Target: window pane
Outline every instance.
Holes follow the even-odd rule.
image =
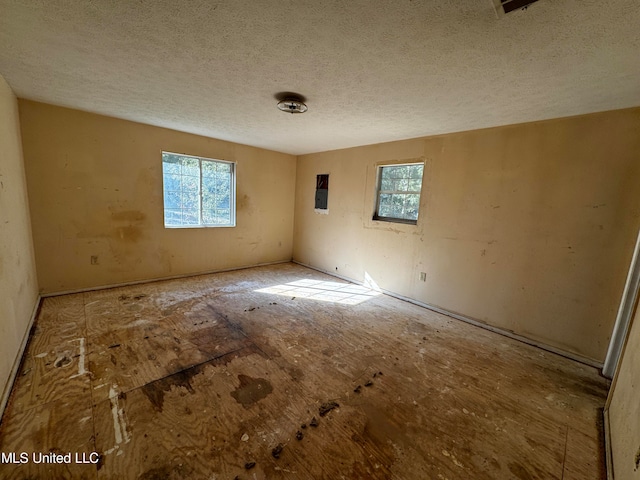
[[[172,226],[178,226],[182,225],[182,214],[181,210],[173,210],[165,209],[165,225]]]
[[[202,201],[202,206],[203,212],[206,210],[211,210],[215,208],[216,200],[216,195],[212,193],[207,192],[203,192]]]
[[[199,159],[194,158],[182,157],[182,169],[181,173],[184,175],[195,176],[200,176],[200,168]]]
[[[228,194],[224,196],[220,196],[216,197],[216,204],[215,204],[217,208],[229,209],[230,207],[230,195]]]
[[[202,214],[202,218],[203,224],[207,225],[211,225],[214,224],[215,214],[214,210],[209,209],[207,210],[203,210]]]
[[[181,166],[179,162],[176,158],[174,158],[170,160],[163,160],[163,174],[180,174],[181,168]]]
[[[192,192],[198,194],[200,187],[200,181],[199,177],[189,176],[182,176],[182,188],[183,192]]]
[[[379,216],[391,216],[392,210],[391,198],[392,196],[388,194],[380,194],[379,211]]]
[[[225,224],[230,224],[231,221],[230,216],[230,210],[226,209],[219,209],[218,208],[217,213],[216,223]]]
[[[404,196],[395,194],[391,196],[392,216],[395,218],[403,218],[403,206]]]
[[[409,180],[406,178],[396,179],[396,191],[407,191],[408,189],[409,184]]]
[[[181,196],[179,192],[165,191],[164,196],[164,201],[165,209],[179,209],[181,205]]]
[[[409,181],[408,190],[414,192],[419,192],[421,189],[421,183],[422,183],[421,179],[410,179]]]
[[[190,225],[192,226],[200,224],[200,217],[198,209],[184,209],[183,212],[183,225]]]
[[[382,167],[382,179],[390,179],[395,178],[394,173],[396,169],[396,167]]]
[[[164,176],[164,190],[166,191],[170,190],[171,191],[181,191],[181,176],[176,174],[168,174]]]
[[[182,200],[182,207],[188,209],[199,209],[199,196],[197,192],[183,192],[181,196]]]
[[[204,177],[208,177],[214,175],[216,171],[216,165],[218,165],[214,162],[206,161],[202,160],[202,176]]]
[[[211,225],[230,225],[231,223],[230,209],[213,209],[209,210],[203,211],[203,223]]]
[[[406,199],[405,208],[405,218],[413,220],[417,220],[419,207],[419,198],[420,198],[419,194],[408,194]]]
[[[394,188],[394,182],[392,179],[383,177],[381,180],[381,191],[392,191]]]
[[[408,166],[410,179],[411,178],[416,179],[422,179],[424,165],[411,165],[413,166]]]
[[[210,194],[215,194],[217,190],[216,182],[216,178],[214,177],[203,177],[202,182],[203,196],[205,193]]]

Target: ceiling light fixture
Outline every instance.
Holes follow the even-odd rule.
[[[288,97],[280,101],[276,106],[282,111],[287,112],[292,114],[297,113],[305,113],[308,109],[307,105],[300,100],[302,99],[292,97]]]

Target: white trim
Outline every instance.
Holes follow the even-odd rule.
[[[22,341],[15,358],[10,374],[4,387],[3,393],[0,399],[0,424],[12,391],[17,376],[19,372],[22,361],[35,321],[42,300],[42,296],[38,295],[28,324],[22,339]]]
[[[634,313],[640,287],[640,231],[639,233],[636,242],[626,281],[608,348],[604,363],[602,375],[610,379],[613,378],[619,364],[627,338],[631,321]]]
[[[501,328],[492,326],[469,317],[455,313],[439,307],[416,300],[384,289],[380,289],[381,292],[390,296],[422,307],[464,322],[493,332],[521,342],[564,357],[598,369],[602,369],[602,363],[575,353],[569,352],[547,344],[522,336]],[[364,285],[364,283],[341,275],[294,260],[292,262],[320,272],[328,274],[359,285]]]
[[[221,273],[258,267],[288,263],[292,262],[292,260],[281,260],[277,261],[234,267],[224,269],[212,270],[161,277],[119,283],[62,291],[44,293],[40,294],[42,298],[52,297],[62,295],[81,293],[135,285],[192,277],[217,273]]]

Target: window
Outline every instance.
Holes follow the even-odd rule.
[[[412,164],[381,166],[378,169],[378,177],[375,213],[373,219],[378,220],[413,224],[417,224],[424,163]]]
[[[235,164],[231,162],[203,158],[166,152],[162,152],[164,208],[164,224],[166,228],[180,227],[184,228],[193,227],[226,227],[235,226]]]

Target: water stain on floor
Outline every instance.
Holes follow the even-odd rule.
[[[162,412],[163,408],[165,393],[170,391],[172,387],[181,388],[185,388],[189,393],[194,394],[195,392],[191,384],[192,377],[203,372],[203,365],[196,365],[196,366],[186,369],[169,376],[147,384],[142,387],[142,391],[149,400],[157,412]]]
[[[238,377],[240,384],[238,388],[231,393],[231,395],[238,403],[242,404],[245,408],[249,408],[253,404],[269,395],[273,391],[273,387],[268,380],[261,378],[253,378],[247,375],[239,374]]]

